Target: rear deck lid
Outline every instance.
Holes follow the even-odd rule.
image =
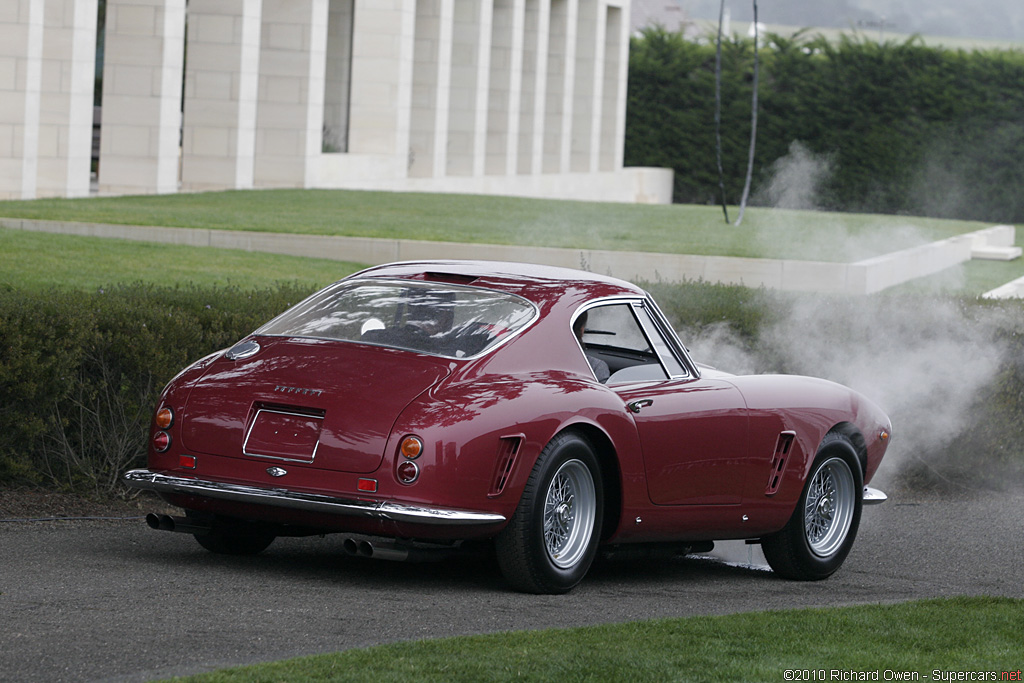
[[[379,467],[390,431],[400,412],[415,398],[448,374],[448,362],[386,348],[320,340],[259,337],[257,353],[232,360],[228,354],[214,362],[192,389],[182,416],[182,439],[184,450],[198,454],[206,453],[276,463],[288,463],[345,472],[368,473]]]

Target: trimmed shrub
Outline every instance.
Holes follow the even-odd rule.
[[[0,478],[8,484],[41,485],[82,492],[107,494],[120,490],[119,477],[127,467],[142,464],[151,413],[164,384],[190,362],[230,345],[310,292],[302,288],[285,287],[249,292],[234,289],[160,288],[148,285],[130,285],[90,293],[55,291],[40,295],[13,291],[0,292],[0,391],[6,398],[0,409]]]

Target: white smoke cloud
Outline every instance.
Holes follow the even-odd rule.
[[[778,242],[778,229],[793,221],[792,211],[810,212],[820,210],[819,192],[833,170],[828,156],[813,153],[801,141],[793,141],[788,154],[773,163],[770,177],[759,190],[755,198],[757,204],[777,210],[758,214],[757,222],[758,230],[751,236],[754,241],[769,248]],[[800,238],[800,255],[806,260],[820,260],[854,262],[931,242],[930,236],[918,227],[909,223],[894,225],[891,217],[875,226],[860,226],[851,232],[849,220],[838,221],[827,212],[817,214],[817,223]],[[800,222],[807,222],[805,215]]]
[[[907,458],[924,458],[939,451],[964,431],[975,419],[972,411],[982,391],[994,381],[1004,362],[1004,349],[994,340],[995,320],[969,319],[959,305],[952,300],[930,299],[922,306],[923,298],[877,297],[826,301],[803,297],[792,307],[785,320],[762,335],[763,351],[779,358],[783,365],[800,373],[823,377],[846,385],[870,397],[892,416],[896,437],[891,448],[888,471],[899,470]]]
[[[816,199],[820,186],[831,172],[831,162],[827,157],[813,154],[800,140],[791,142],[787,156],[779,158],[772,164],[770,180],[760,187],[756,196],[757,203],[783,209],[809,210],[819,208]]]
[[[754,344],[734,333],[728,323],[718,323],[684,331],[684,339],[696,360],[738,374],[783,372],[827,378],[858,391],[882,406],[893,421],[894,439],[876,481],[881,487],[910,470],[952,481],[973,467],[999,471],[982,451],[959,456],[958,462],[950,460],[950,444],[978,425],[980,400],[1011,359],[998,331],[1015,328],[1004,318],[1006,309],[962,305],[958,300],[924,295],[882,294],[865,297],[769,294],[760,299],[773,309],[766,319],[774,321],[761,330]],[[813,211],[819,207],[816,199],[832,168],[828,158],[814,154],[798,141],[792,144],[788,155],[774,163],[771,177],[757,198],[774,210],[759,214],[751,239],[765,245],[776,245],[780,226],[793,219],[792,210]],[[894,226],[890,217],[876,225],[866,224],[850,230],[848,221],[836,221],[828,212],[819,212],[817,224],[801,215],[801,223],[815,223],[801,236],[800,253],[807,259],[853,262],[927,243],[931,238],[911,223]],[[954,286],[964,278],[962,268],[954,267],[941,276],[928,279],[935,288]]]
[[[867,396],[885,410],[892,419],[894,438],[875,483],[882,486],[898,480],[907,467],[926,470],[940,478],[946,478],[952,464],[946,461],[948,445],[976,424],[978,402],[1010,359],[996,331],[1006,328],[1003,309],[964,308],[955,300],[916,296],[826,297],[809,295],[779,296],[775,322],[764,328],[754,344],[746,343],[724,323],[682,333],[695,359],[735,374],[781,372],[820,377],[841,383]],[[984,453],[972,453],[971,457],[984,459]],[[953,469],[964,470],[964,463],[956,463]]]

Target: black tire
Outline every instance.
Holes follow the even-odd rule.
[[[853,545],[859,526],[863,503],[863,474],[854,448],[846,437],[837,433],[829,433],[820,445],[797,506],[786,526],[779,532],[762,540],[761,544],[766,559],[777,575],[794,580],[822,580],[833,574],[843,563]]]
[[[539,594],[558,594],[568,592],[584,578],[595,557],[601,533],[604,500],[600,467],[589,443],[584,437],[573,432],[564,432],[555,437],[542,451],[535,464],[513,517],[496,539],[496,551],[501,572],[514,589]]]
[[[192,534],[200,546],[213,553],[238,556],[255,555],[266,549],[276,538],[275,534],[256,524],[218,516],[205,515],[191,511],[186,511],[186,516],[190,519],[205,521],[211,523],[211,530],[206,533]]]

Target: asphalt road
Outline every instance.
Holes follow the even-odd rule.
[[[812,583],[781,581],[767,571],[711,559],[609,562],[596,567],[579,587],[566,596],[528,596],[507,591],[494,565],[484,559],[460,559],[431,564],[405,564],[346,557],[340,537],[277,540],[264,554],[251,558],[227,558],[206,553],[190,536],[153,531],[142,522],[17,522],[0,524],[0,681],[142,681],[230,666],[397,641],[521,629],[533,629],[759,610],[888,602],[920,598],[979,594],[1024,597],[1024,495],[991,494],[961,500],[894,496],[887,504],[865,509],[858,541],[842,569],[827,581]],[[746,548],[738,545],[735,560],[749,560]]]

